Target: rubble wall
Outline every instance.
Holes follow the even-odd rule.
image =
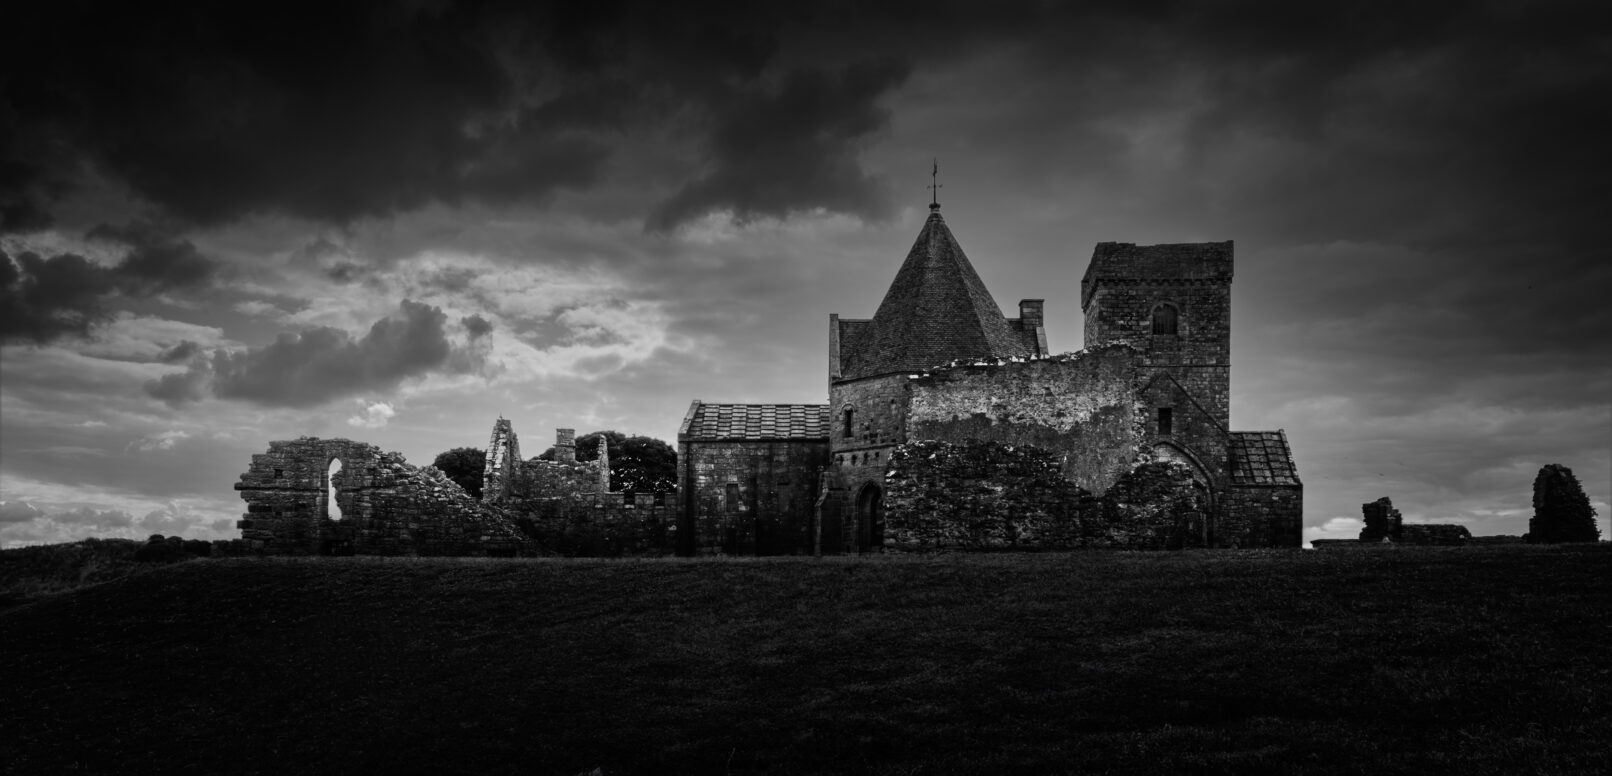
[[[892,457],[885,500],[885,548],[893,550],[990,550],[1101,547],[1136,549],[1159,549],[1203,546],[1208,522],[1208,494],[1187,466],[1173,462],[1146,463],[1127,472],[1100,498],[1062,476],[1059,454],[1031,446],[974,441],[958,444],[922,440],[897,447]]]
[[[1124,344],[1044,359],[949,367],[910,378],[910,407],[904,439],[963,444],[973,439],[1008,446],[1032,445],[1056,455],[1064,478],[1090,492],[1104,492],[1143,458],[1148,429],[1145,407],[1139,398],[1138,353]]]
[[[273,554],[452,555],[513,555],[530,553],[533,545],[506,514],[485,508],[437,468],[410,466],[401,454],[381,451],[377,446],[348,440],[305,437],[296,440],[271,442],[268,452],[254,455],[250,468],[235,486],[247,504],[247,512],[238,523],[244,542],[252,551]],[[330,516],[327,503],[332,484],[341,518]],[[331,479],[326,475],[333,460],[341,461],[340,471]]]

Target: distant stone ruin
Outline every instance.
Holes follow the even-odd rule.
[[[1457,524],[1405,524],[1399,510],[1393,507],[1391,500],[1386,496],[1362,505],[1365,524],[1357,539],[1361,544],[1384,543],[1415,545],[1462,545],[1472,538],[1468,528]]]

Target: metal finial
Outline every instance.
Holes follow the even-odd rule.
[[[938,183],[938,159],[933,160],[932,177],[932,185],[929,187],[932,192],[932,201],[929,207],[933,213],[938,211],[940,207],[938,200],[938,189],[944,186]]]

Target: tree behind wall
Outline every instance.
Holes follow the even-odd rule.
[[[480,499],[482,495],[485,460],[485,451],[479,448],[460,447],[442,453],[437,456],[432,464],[474,498]]]
[[[1600,534],[1595,521],[1596,514],[1580,484],[1570,469],[1559,464],[1550,464],[1541,469],[1534,483],[1533,505],[1536,513],[1529,523],[1529,532],[1525,538],[1529,543],[1597,542]]]
[[[578,461],[592,461],[598,459],[599,441],[601,437],[608,438],[610,454],[611,490],[637,493],[669,493],[676,489],[676,450],[660,439],[642,436],[627,436],[618,431],[607,430],[586,434],[576,439],[576,457]],[[543,460],[553,460],[553,447],[536,457]]]

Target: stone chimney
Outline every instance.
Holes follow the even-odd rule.
[[[608,435],[601,434],[599,438],[599,453],[598,457],[599,475],[599,493],[609,493],[611,488],[608,442]]]
[[[1024,299],[1019,302],[1020,320],[1020,326],[1023,331],[1032,333],[1036,343],[1035,348],[1037,356],[1049,356],[1046,334],[1044,324],[1044,299]]]
[[[561,463],[576,463],[575,429],[561,428],[557,430],[555,447],[554,460]]]

